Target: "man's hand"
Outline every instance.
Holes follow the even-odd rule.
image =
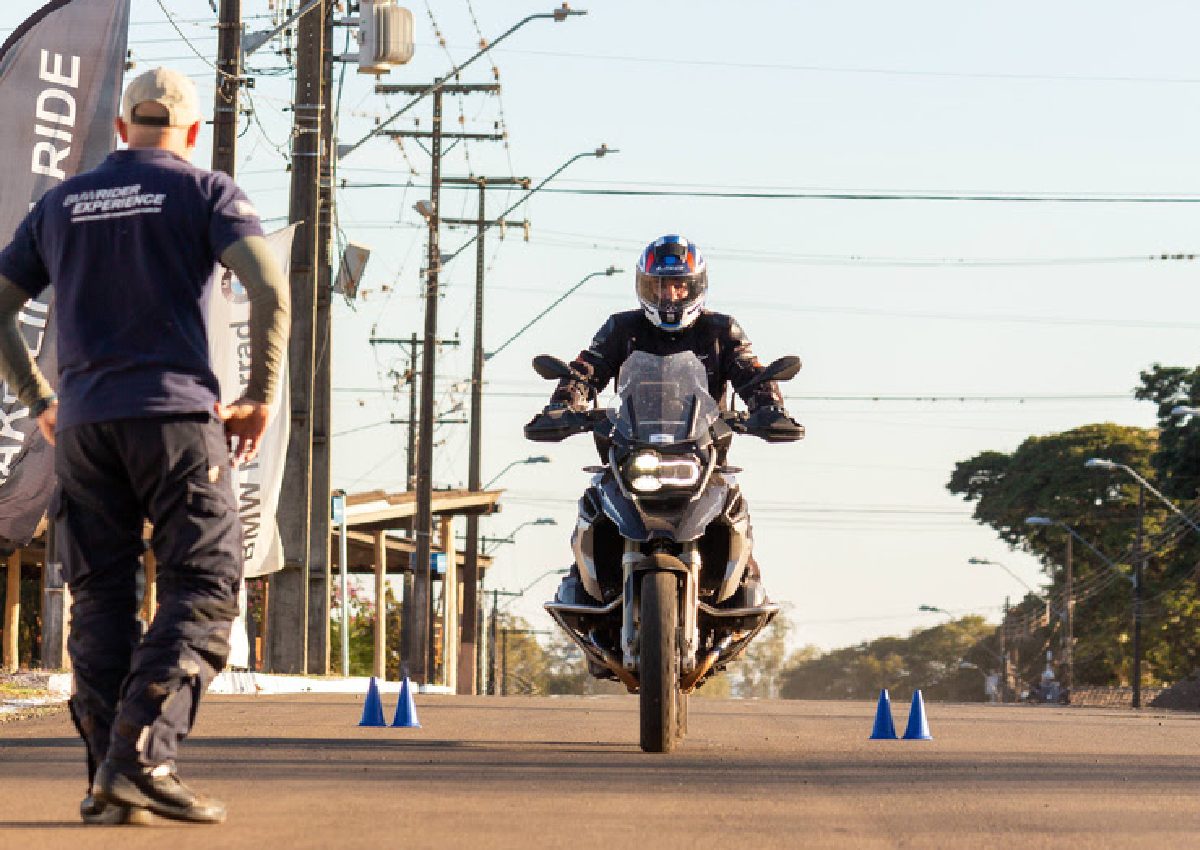
[[[227,406],[216,405],[216,412],[224,425],[228,447],[235,465],[247,463],[255,457],[259,449],[261,439],[269,420],[269,407],[264,403],[242,398]]]
[[[43,436],[51,446],[55,445],[56,441],[56,431],[58,402],[53,400],[37,418],[38,426]]]
[[[771,404],[758,406],[751,412],[746,420],[748,432],[769,442],[788,442],[802,439],[805,434],[804,428],[790,416],[783,407]]]

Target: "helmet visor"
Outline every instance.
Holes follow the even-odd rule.
[[[638,298],[644,303],[660,311],[671,312],[682,311],[703,298],[706,292],[706,276],[702,273],[698,275],[657,275],[639,274],[637,281]]]

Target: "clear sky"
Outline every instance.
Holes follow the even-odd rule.
[[[446,158],[443,174],[543,177],[572,155],[606,142],[621,153],[578,162],[552,184],[555,189],[684,191],[708,195],[683,197],[541,193],[529,202],[530,238],[489,236],[485,346],[491,350],[584,275],[614,265],[625,273],[593,280],[487,365],[484,479],[516,459],[547,452],[554,462],[508,471],[504,512],[484,525],[497,538],[537,517],[553,517],[558,527],[527,527],[497,553],[492,584],[516,589],[570,560],[567,537],[592,451],[586,438],[551,447],[523,442],[520,426],[543,405],[550,388],[527,365],[538,352],[573,357],[611,312],[635,307],[631,272],[639,248],[663,232],[682,232],[702,246],[710,265],[710,307],[737,316],[764,360],[796,353],[806,367],[785,389],[790,409],[809,429],[804,443],[772,447],[747,438],[735,446],[768,589],[789,606],[795,641],[829,648],[934,623],[920,604],[996,618],[1006,595],[1018,599],[1024,588],[998,567],[968,566],[971,555],[1002,561],[1031,584],[1038,566],[971,521],[969,508],[943,489],[955,462],[986,449],[1013,450],[1024,437],[1102,421],[1152,426],[1154,409],[1129,397],[1139,371],[1154,362],[1193,365],[1199,324],[1194,262],[1148,260],[1149,255],[1195,251],[1200,187],[1194,164],[1200,129],[1192,102],[1200,85],[1194,42],[1200,7],[1182,2],[957,3],[596,1],[586,17],[531,23],[492,52],[503,95],[446,99],[451,125],[485,133],[502,121],[510,142],[461,145]],[[417,292],[425,234],[412,203],[428,195],[428,159],[417,144],[372,140],[340,164],[339,223],[343,237],[374,248],[361,301],[334,305],[335,487],[403,489],[404,427],[379,424],[407,414],[407,394],[392,391],[403,353],[369,345],[370,334],[406,336],[423,326]],[[249,62],[260,71],[240,149],[239,179],[268,218],[286,216],[290,84],[280,57],[266,48]],[[427,83],[528,13],[550,11],[552,2],[416,1],[417,57],[384,82]],[[192,74],[211,103],[215,13],[206,0],[166,2],[187,42],[174,31],[157,0],[134,0],[130,44],[137,72],[164,63]],[[440,333],[463,341],[439,358],[438,394],[446,411],[467,400],[474,262],[471,250],[448,267]],[[340,139],[354,142],[407,99],[381,96],[350,65],[340,101]],[[1067,195],[1077,202],[853,200],[712,197],[711,192],[801,194],[815,189],[852,193]],[[456,486],[466,480],[467,428],[449,424],[438,431],[435,484]],[[514,608],[544,626],[539,604],[554,588],[547,578]],[[474,216],[474,194],[447,190],[443,215]],[[0,26],[8,30],[41,4],[14,0],[0,8]],[[266,26],[267,0],[243,0],[251,30]],[[1181,199],[1176,203],[1078,202],[1084,196]],[[491,82],[492,67],[485,58],[463,74],[464,82]],[[446,229],[442,249],[449,252],[470,234]],[[493,213],[510,197],[498,191],[488,201]],[[429,106],[411,111],[428,130]],[[196,161],[208,162],[207,135]]]

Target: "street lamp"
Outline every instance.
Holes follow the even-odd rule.
[[[541,455],[539,456],[531,456],[525,459],[512,461],[492,478],[482,489],[487,490],[501,477],[509,470],[518,465],[547,463],[551,462],[550,456]]]
[[[555,575],[565,575],[570,572],[570,568],[558,568],[549,570],[544,572],[524,587],[517,591],[500,591],[501,594],[511,598],[510,600],[521,597],[539,583],[546,578]]]
[[[1000,562],[984,558],[970,557],[967,563],[975,565],[991,565],[998,566],[1026,588],[1031,593],[1037,595],[1038,591],[1036,590],[1006,565]]]
[[[505,348],[546,315],[589,280],[598,276],[610,276],[624,272],[610,265],[606,270],[590,273],[569,289],[498,347],[484,356],[484,360],[489,360]]]
[[[537,519],[524,522],[515,527],[505,538],[483,538],[480,542],[483,544],[492,543],[498,545],[504,543],[514,543],[516,534],[523,528],[529,526],[534,526],[557,525],[556,519],[550,517],[541,517]],[[495,549],[487,549],[485,545],[483,550],[486,555]]]
[[[1109,470],[1121,469],[1139,482],[1142,488],[1152,493],[1187,524],[1192,530],[1200,532],[1200,526],[1169,499],[1149,483],[1146,479],[1130,466],[1105,459],[1097,458],[1090,458],[1084,464],[1086,468],[1093,468]],[[1187,413],[1198,409],[1192,408],[1186,408]],[[1173,412],[1183,409],[1176,407]]]
[[[1081,543],[1100,559],[1105,566],[1125,580],[1132,583],[1135,579],[1119,567],[1117,563],[1107,556],[1069,525],[1061,521],[1047,517],[1037,516],[1026,517],[1025,524],[1035,526],[1057,526],[1067,531],[1073,538]]]
[[[471,404],[468,473],[468,488],[474,491],[479,489],[482,454],[482,440],[483,372],[485,359],[483,345],[484,323],[484,234],[491,226],[483,217],[484,182],[479,182],[479,216],[474,236],[449,255],[443,255],[438,248],[436,263],[438,267],[446,264],[473,243],[477,246],[476,292],[471,375]],[[475,583],[479,573],[477,559],[478,554],[479,518],[477,514],[469,514],[467,520],[468,543],[464,574],[467,584],[464,593],[464,608],[474,610],[477,606]],[[602,157],[611,151],[603,144],[594,150],[578,154],[567,161],[524,195],[498,217],[500,221],[576,160],[587,156]],[[568,14],[573,14],[565,4],[555,14],[555,21],[563,21]],[[435,265],[431,258],[431,268]]]
[[[531,196],[540,190],[558,175],[575,162],[583,158],[590,157],[601,158],[611,153],[618,153],[619,150],[610,148],[603,143],[598,147],[589,151],[581,152],[571,157],[552,172],[538,184],[529,190],[519,199],[497,216],[497,220],[503,220],[509,214],[527,202]],[[476,235],[462,244],[453,253],[440,255],[440,265],[444,267],[470,245],[474,244],[491,225],[486,223],[483,227],[477,229]]]
[[[548,13],[539,13],[530,15],[521,20],[500,36],[490,41],[484,40],[482,48],[468,59],[438,79],[399,110],[375,126],[370,132],[353,144],[337,146],[337,155],[339,159],[346,157],[372,138],[378,135],[421,100],[445,85],[448,80],[457,79],[460,72],[498,44],[529,22],[540,19],[552,19],[556,22],[564,22],[567,17],[585,15],[587,10],[573,10],[564,2],[561,7]]]
[[[939,607],[923,604],[918,607],[918,611],[944,614],[952,619],[955,617],[951,612]]]

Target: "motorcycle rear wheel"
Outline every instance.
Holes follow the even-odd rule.
[[[666,753],[671,751],[680,731],[679,720],[679,704],[682,696],[679,691],[678,656],[676,648],[678,586],[676,577],[670,572],[651,572],[642,578],[640,605],[640,657],[639,670],[640,746],[644,752]]]

